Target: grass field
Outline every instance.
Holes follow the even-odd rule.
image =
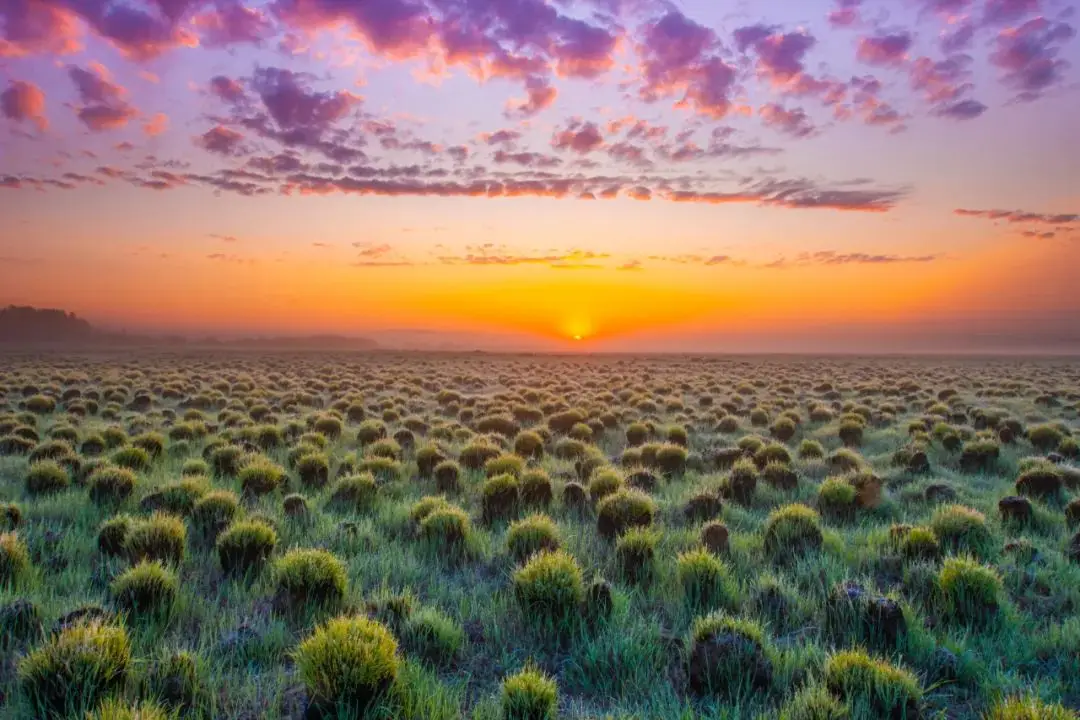
[[[465,355],[220,354],[4,357],[0,362],[0,708],[0,718],[607,718],[991,718],[999,720],[1074,718],[1080,705],[1080,416],[1080,362],[1062,360],[554,357]]]

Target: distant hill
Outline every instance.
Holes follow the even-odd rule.
[[[88,321],[78,318],[75,314],[56,309],[42,309],[26,306],[10,306],[0,310],[0,342],[56,342],[85,341],[93,338],[95,331]]]
[[[86,320],[60,309],[43,309],[27,306],[10,306],[0,310],[0,345],[54,345],[107,347],[116,346],[187,347],[212,347],[263,350],[374,350],[379,344],[370,339],[330,335],[221,338],[188,338],[177,336],[134,334],[112,332],[96,328]]]

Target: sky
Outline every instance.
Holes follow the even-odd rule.
[[[1077,3],[1066,0],[682,0],[1,0],[0,5],[0,303],[64,308],[110,329],[217,335],[338,333],[371,336],[387,344],[540,349],[829,352],[1080,351],[1080,168]]]

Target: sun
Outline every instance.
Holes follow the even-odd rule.
[[[576,334],[574,335],[573,336],[573,340],[577,341],[581,341],[584,337],[580,334]]]

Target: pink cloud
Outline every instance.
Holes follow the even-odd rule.
[[[82,104],[77,110],[77,117],[90,129],[97,132],[125,127],[138,113],[126,100],[127,91],[110,80],[107,72],[101,65],[92,64],[88,70],[74,66],[68,67],[68,73],[75,85]]]
[[[870,65],[883,66],[899,65],[906,61],[908,52],[911,48],[913,43],[913,36],[905,31],[888,34],[860,38],[856,57],[861,61]]]
[[[4,117],[15,122],[27,122],[36,125],[41,132],[48,128],[48,122],[45,112],[45,95],[43,91],[32,83],[20,81],[12,81],[7,89],[0,93],[0,110]]]
[[[556,132],[552,139],[552,147],[561,150],[569,150],[581,154],[586,154],[603,146],[604,138],[596,124],[591,122],[583,123],[579,121],[574,121],[565,129]]]
[[[163,113],[157,113],[146,122],[144,123],[143,128],[145,134],[152,137],[162,134],[168,129],[169,121],[167,116]]]

